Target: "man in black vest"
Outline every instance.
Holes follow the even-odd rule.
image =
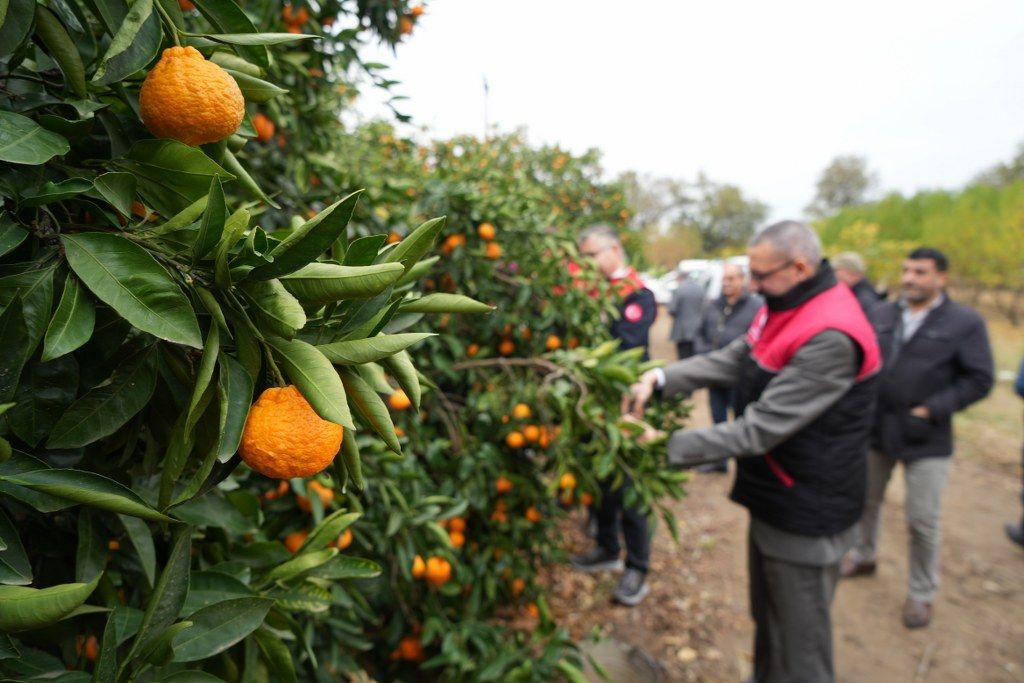
[[[939,561],[941,496],[948,476],[953,448],[952,415],[987,395],[994,382],[994,363],[984,320],[971,308],[951,301],[946,294],[948,260],[940,250],[921,247],[910,253],[903,265],[901,300],[877,305],[871,312],[885,360],[870,456],[867,501],[856,548],[843,563],[843,577],[874,574],[880,510],[887,484],[895,466],[902,461],[906,483],[905,505],[910,535],[910,563],[908,596],[903,609],[903,623],[909,628],[927,627],[932,615],[932,603],[939,584]]]
[[[751,614],[755,622],[754,680],[760,683],[834,680],[830,612],[842,556],[851,545],[864,502],[867,452],[880,355],[873,330],[850,290],[837,282],[830,265],[822,259],[819,238],[809,227],[793,220],[771,225],[754,236],[748,250],[752,286],[766,298],[766,310],[756,317],[748,333],[720,350],[646,373],[624,400],[623,410],[641,418],[645,404],[659,387],[664,399],[710,385],[733,385],[736,390],[737,420],[703,429],[676,431],[668,440],[668,463],[682,468],[737,456],[737,474],[731,498],[749,509],[751,517],[748,539]],[[651,429],[646,438],[659,435]]]
[[[625,570],[613,595],[617,601],[628,606],[638,605],[650,591],[646,578],[650,556],[650,538],[647,515],[624,505],[624,496],[633,483],[628,474],[623,485],[613,490],[609,482],[601,482],[601,500],[592,510],[597,522],[596,546],[589,552],[571,557],[572,565],[582,571]],[[613,228],[605,225],[595,225],[582,232],[578,239],[581,254],[592,259],[599,270],[610,281],[618,299],[619,317],[611,324],[611,336],[620,341],[620,349],[643,347],[646,360],[649,331],[657,315],[657,305],[652,291],[644,286],[635,270],[627,265],[625,250]],[[626,559],[623,565],[619,535],[620,526],[626,549]]]

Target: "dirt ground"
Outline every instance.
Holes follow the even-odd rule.
[[[1024,681],[1024,552],[1006,539],[1002,523],[1021,515],[1020,488],[1021,406],[1008,387],[1006,367],[1020,352],[1021,331],[1003,331],[1014,338],[996,350],[1003,380],[994,395],[962,419],[957,428],[971,440],[955,460],[944,500],[942,582],[931,627],[909,632],[900,621],[908,565],[901,476],[894,478],[887,493],[877,576],[841,582],[833,608],[837,680],[854,683],[901,681],[967,682]],[[585,576],[560,566],[551,569],[551,602],[556,618],[578,637],[597,632],[627,645],[638,645],[658,660],[668,681],[739,681],[750,675],[753,625],[748,616],[746,565],[746,511],[726,499],[733,475],[696,474],[684,500],[672,504],[682,532],[679,546],[662,529],[655,538],[650,577],[652,592],[642,605],[632,610],[609,602],[617,577],[612,575]],[[655,357],[673,358],[673,350],[666,340],[668,317],[662,315],[651,339]],[[582,516],[565,527],[571,552],[584,549],[590,544],[581,531]],[[695,394],[695,427],[710,423],[705,395]]]

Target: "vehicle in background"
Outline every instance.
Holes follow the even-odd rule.
[[[703,287],[708,300],[714,300],[720,295],[722,278],[725,265],[730,264],[740,265],[746,272],[749,267],[749,260],[747,256],[743,255],[720,259],[685,259],[679,262],[676,268],[660,278],[651,277],[641,274],[641,278],[654,294],[657,302],[661,304],[667,304],[671,299],[672,294],[678,285],[678,272],[686,272],[688,276]]]

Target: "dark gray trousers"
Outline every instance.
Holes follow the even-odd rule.
[[[792,563],[766,556],[758,548],[752,537],[748,536],[748,550],[751,614],[756,626],[754,654],[754,682],[759,683],[828,683],[834,680],[830,609],[839,577],[839,563],[818,566]]]

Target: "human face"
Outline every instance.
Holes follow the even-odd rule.
[[[948,282],[947,274],[939,270],[932,259],[906,259],[903,264],[901,280],[901,291],[906,301],[913,306],[923,306],[928,304],[944,290]]]
[[[742,270],[738,266],[731,265],[724,268],[722,279],[722,294],[729,300],[733,300],[742,295],[744,287],[744,278]]]
[[[768,242],[762,242],[748,248],[749,270],[751,281],[751,290],[769,296],[783,296],[799,283],[811,277],[815,271],[815,267],[808,263],[804,257],[788,258],[780,253]]]
[[[581,255],[592,259],[600,272],[607,278],[611,278],[612,274],[622,266],[624,262],[620,245],[612,241],[599,237],[592,237],[585,240],[580,246]]]
[[[838,280],[852,287],[862,278],[852,271],[841,268],[835,268],[835,273]]]

